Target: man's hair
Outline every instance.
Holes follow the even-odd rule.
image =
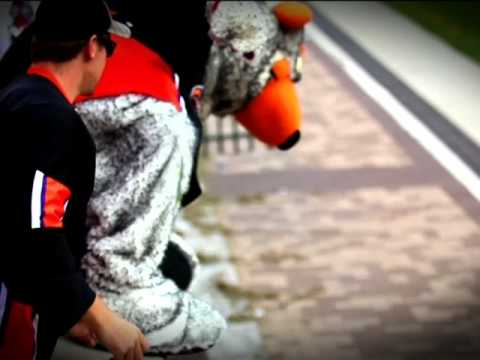
[[[80,53],[87,42],[87,40],[65,41],[54,41],[38,38],[34,36],[31,45],[31,61],[34,62],[48,61],[55,62],[65,62],[73,59]]]

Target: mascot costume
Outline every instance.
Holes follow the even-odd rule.
[[[304,4],[293,2],[281,2],[272,8],[261,2],[239,1],[203,1],[202,19],[209,25],[204,34],[211,40],[204,61],[199,57],[202,69],[194,73],[195,55],[176,61],[174,43],[164,42],[171,47],[163,50],[147,39],[157,37],[160,44],[163,38],[154,32],[144,36],[136,35],[136,24],[132,27],[133,38],[112,37],[117,44],[116,53],[108,60],[104,75],[95,93],[91,96],[77,99],[76,107],[95,141],[97,149],[96,183],[88,211],[88,230],[85,254],[81,263],[89,284],[115,312],[135,324],[144,332],[152,346],[150,352],[158,354],[175,354],[206,350],[216,343],[226,326],[224,318],[208,304],[189,293],[188,289],[198,266],[198,261],[192,249],[174,231],[175,220],[180,210],[201,194],[195,172],[201,137],[200,121],[212,114],[219,116],[231,114],[254,136],[266,144],[285,150],[291,148],[300,138],[300,107],[293,83],[301,78],[301,53],[304,26],[313,16]],[[5,62],[14,55],[8,53]]]

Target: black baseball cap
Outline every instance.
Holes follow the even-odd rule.
[[[104,34],[108,32],[124,37],[130,37],[130,30],[127,26],[112,19],[110,11],[106,3],[102,0],[42,0],[39,5],[35,15],[35,19],[33,23],[33,31],[35,36],[40,39],[59,41],[67,41],[86,40],[95,34]]]

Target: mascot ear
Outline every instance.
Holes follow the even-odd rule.
[[[297,1],[284,1],[274,7],[273,11],[279,22],[284,28],[292,30],[298,30],[304,27],[307,23],[311,22],[313,18],[313,14],[310,8],[306,5],[301,2]]]
[[[206,2],[205,12],[207,20],[210,24],[211,21],[211,18],[213,14],[218,8],[218,7],[220,4],[220,0],[210,0]]]

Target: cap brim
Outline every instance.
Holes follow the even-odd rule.
[[[131,37],[131,32],[130,28],[126,25],[112,19],[111,24],[111,25],[108,31],[113,34],[120,36],[120,37],[129,38]]]

